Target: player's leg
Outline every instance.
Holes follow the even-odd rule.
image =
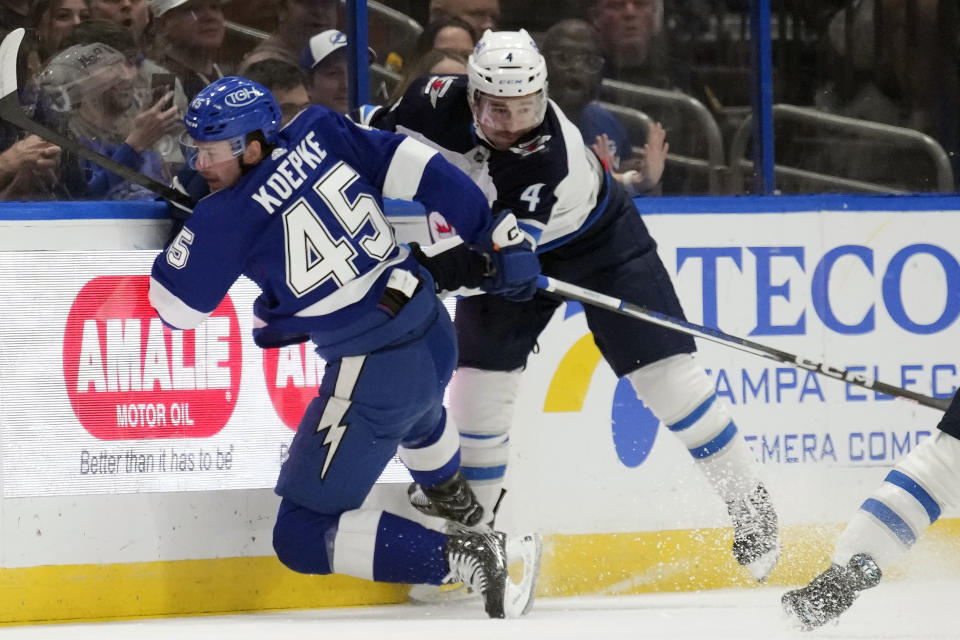
[[[458,300],[455,322],[459,349],[458,368],[450,385],[450,414],[459,430],[463,472],[489,517],[503,487],[509,456],[509,432],[519,391],[520,377],[528,356],[536,344],[537,337],[549,321],[558,305],[556,301],[537,294],[531,301],[519,303],[496,296],[485,295]]]
[[[277,491],[284,499],[274,531],[274,546],[280,560],[294,570],[312,573],[340,573],[379,581],[440,584],[450,573],[475,588],[484,598],[486,611],[492,616],[517,615],[531,603],[535,581],[519,586],[511,584],[506,573],[506,545],[504,537],[492,532],[462,532],[448,536],[382,510],[359,508],[372,486],[400,444],[428,420],[440,417],[443,385],[450,374],[455,351],[449,326],[441,327],[426,338],[366,356],[344,358],[329,365],[318,396],[306,410],[277,484]],[[434,477],[456,473],[456,451],[446,444],[430,447],[444,440],[443,429],[435,441],[411,443],[421,456],[441,461]]]
[[[639,398],[685,446],[712,487],[727,505],[734,528],[734,556],[759,580],[764,580],[773,568],[779,555],[776,515],[768,495],[759,478],[758,463],[738,431],[723,402],[716,396],[712,382],[693,355],[696,349],[693,337],[605,310],[586,306],[586,317],[599,349],[616,374],[629,380]],[[628,200],[621,204],[627,210],[595,241],[598,245],[555,265],[544,265],[544,270],[554,269],[558,277],[676,317],[685,317],[671,281],[655,250],[644,250],[650,243],[646,228]]]
[[[311,573],[341,572],[387,581],[439,581],[444,577],[443,537],[412,522],[375,510],[360,510],[360,506],[420,412],[409,405],[402,391],[421,397],[428,394],[416,384],[420,377],[402,376],[403,387],[389,387],[379,393],[385,376],[397,372],[388,368],[393,359],[376,353],[344,358],[328,364],[318,395],[307,407],[277,481],[277,493],[284,498],[274,530],[274,546],[281,561],[294,570]],[[412,566],[407,557],[422,557],[422,566]]]
[[[784,609],[806,629],[811,629],[839,616],[852,605],[859,592],[878,583],[883,572],[909,550],[923,531],[937,520],[945,508],[960,506],[960,393],[954,398],[938,427],[938,433],[915,448],[889,472],[882,483],[867,499],[849,522],[839,538],[832,557],[833,565],[804,588],[787,593],[783,598]]]
[[[414,481],[408,488],[408,497],[412,505],[423,513],[469,527],[480,525],[485,522],[484,509],[460,469],[461,459],[458,433],[447,413],[442,410],[433,428],[425,437],[405,442],[398,452],[400,458],[408,468]]]

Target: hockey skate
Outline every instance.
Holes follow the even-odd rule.
[[[471,528],[490,531],[491,527],[483,521],[484,511],[461,472],[457,471],[449,480],[428,490],[416,482],[408,486],[408,499],[412,506],[420,512],[430,516],[442,518],[447,521],[444,528],[447,533],[455,534]],[[469,586],[451,577],[442,586],[425,584],[412,585],[408,597],[414,604],[450,604],[478,598],[479,594],[472,592]]]
[[[524,551],[524,572],[519,584],[512,581],[509,570],[506,537],[503,533],[465,530],[461,533],[449,536],[446,548],[446,554],[450,568],[452,579],[460,581],[473,592],[481,595],[487,615],[492,618],[513,618],[527,613],[532,607],[535,595],[541,550],[539,536],[524,536],[517,541],[517,548]]]
[[[434,487],[426,488],[417,483],[412,483],[408,488],[408,498],[412,506],[424,514],[445,519],[457,525],[469,528],[483,524],[484,511],[461,472],[457,471],[450,479]]]
[[[815,578],[805,587],[786,593],[782,598],[782,606],[789,617],[800,624],[802,630],[809,631],[837,618],[850,607],[861,591],[876,586],[880,581],[882,572],[871,556],[861,553],[852,557],[844,568],[836,564]]]
[[[733,553],[738,563],[746,567],[759,582],[764,582],[777,563],[780,551],[778,535],[777,516],[769,496],[761,482],[752,493],[727,503],[727,510],[733,522],[734,536]]]

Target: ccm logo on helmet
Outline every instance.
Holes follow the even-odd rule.
[[[234,92],[227,95],[224,100],[226,105],[232,107],[242,107],[252,103],[260,96],[260,93],[250,88],[241,88]]]

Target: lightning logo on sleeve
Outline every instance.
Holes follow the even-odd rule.
[[[333,396],[329,398],[323,413],[315,431],[318,435],[322,431],[327,430],[324,443],[328,448],[320,475],[321,480],[324,479],[349,425],[344,423],[344,418],[351,405],[351,397],[361,371],[366,356],[345,357],[341,361]]]

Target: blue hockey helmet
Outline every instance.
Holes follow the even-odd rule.
[[[267,143],[274,144],[281,121],[281,111],[270,91],[260,84],[246,78],[231,76],[219,79],[206,87],[193,98],[184,117],[187,134],[196,141],[218,141],[241,137],[258,130],[262,132]]]
[[[243,77],[224,77],[210,84],[194,97],[184,117],[186,130],[181,137],[181,148],[188,166],[198,169],[241,155],[245,151],[247,135],[260,130],[268,144],[275,144],[281,120],[281,111],[271,92],[258,83]],[[197,143],[223,143],[211,145],[199,145],[205,147],[202,153]]]

